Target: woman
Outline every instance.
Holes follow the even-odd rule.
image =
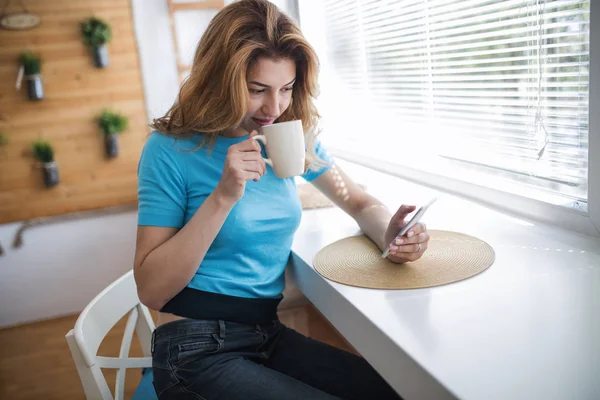
[[[380,202],[363,191],[334,164],[314,136],[319,116],[312,102],[317,90],[317,57],[293,21],[266,0],[244,0],[227,6],[213,18],[199,44],[190,76],[182,86],[179,98],[167,114],[153,122],[154,132],[147,141],[139,165],[139,221],[134,270],[139,296],[144,305],[161,312],[152,342],[154,383],[159,399],[326,399],[343,398],[378,399],[399,398],[364,359],[305,337],[279,323],[276,313],[284,285],[284,273],[294,233],[302,215],[293,178],[279,179],[263,161],[260,144],[251,139],[264,124],[301,119],[307,141],[308,170],[302,175],[357,221],[363,231],[382,249],[393,240],[414,206],[402,206],[393,217]],[[396,263],[417,260],[427,248],[429,237],[423,224],[417,224],[405,237],[397,238],[388,259]],[[342,178],[348,191],[339,194],[335,183]]]

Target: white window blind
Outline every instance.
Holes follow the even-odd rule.
[[[497,185],[498,180],[508,180],[523,187],[540,189],[585,202],[587,198],[589,45],[589,1],[559,0],[325,0],[323,10],[327,53],[323,86],[325,114],[329,126],[342,132],[335,139],[335,147],[393,161],[437,165],[440,173],[468,176],[464,171],[475,172],[484,185]]]

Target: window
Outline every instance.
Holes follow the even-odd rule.
[[[300,14],[304,32],[317,49],[322,62],[320,110],[324,116],[325,141],[333,151],[350,158],[379,160],[478,185],[568,208],[587,210],[588,194],[590,47],[590,1],[572,0],[325,0],[321,2],[300,2]]]

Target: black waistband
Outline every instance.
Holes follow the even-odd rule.
[[[282,298],[246,298],[226,295],[198,290],[186,287],[168,302],[160,311],[174,314],[182,317],[202,320],[205,319],[216,319],[254,325],[270,323],[277,318],[277,308]]]

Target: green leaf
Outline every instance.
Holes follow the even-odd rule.
[[[41,162],[46,163],[54,161],[54,154],[53,149],[50,143],[46,141],[42,140],[38,140],[32,143],[32,150],[34,158]]]
[[[81,31],[84,43],[91,47],[99,47],[107,43],[111,40],[111,29],[110,25],[106,22],[96,17],[92,17],[87,20],[81,24]]]
[[[104,110],[98,119],[98,125],[102,131],[105,135],[114,134],[119,134],[123,132],[128,126],[128,118],[124,116],[109,110]]]
[[[39,54],[29,50],[20,54],[19,60],[21,65],[24,67],[24,75],[35,75],[40,73],[41,67],[41,58]]]

